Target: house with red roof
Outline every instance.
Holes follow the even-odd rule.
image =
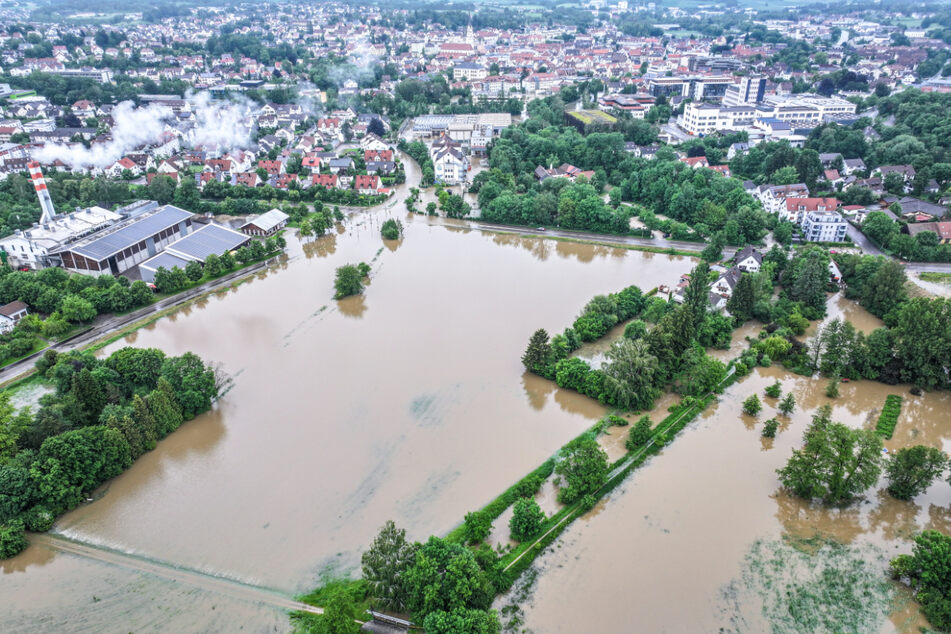
[[[708,161],[705,156],[700,156],[696,157],[692,157],[682,158],[679,160],[684,163],[693,168],[709,168],[710,166]]]
[[[337,188],[338,186],[338,175],[334,174],[312,174],[311,179],[311,186],[321,186],[328,189]]]
[[[816,198],[803,198],[787,197],[785,200],[785,212],[780,214],[780,219],[785,219],[796,224],[801,224],[806,214],[812,212],[830,212],[835,211],[840,207],[841,203],[837,198],[824,198],[820,197]]]
[[[383,150],[368,149],[364,151],[364,162],[389,162],[393,161],[393,151],[389,149]]]
[[[275,160],[259,160],[256,167],[259,169],[263,168],[270,176],[278,175],[282,173],[284,169],[284,165],[281,161]]]
[[[360,194],[373,195],[379,193],[380,185],[379,177],[376,175],[357,175],[354,180],[354,187]]]
[[[234,174],[234,185],[242,185],[248,187],[254,187],[263,184],[261,180],[256,172],[245,172]]]

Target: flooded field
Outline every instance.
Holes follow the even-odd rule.
[[[889,450],[920,443],[951,451],[951,393],[937,393],[916,397],[908,393],[909,386],[888,386],[867,381],[842,384],[840,398],[828,399],[824,394],[826,381],[796,376],[776,367],[760,369],[731,388],[680,435],[674,443],[633,475],[604,503],[570,527],[552,549],[535,562],[540,572],[534,592],[524,607],[526,626],[536,633],[585,631],[594,622],[599,632],[708,632],[713,631],[758,632],[771,629],[763,616],[764,578],[751,573],[750,561],[760,563],[767,544],[771,552],[799,553],[784,543],[831,537],[845,545],[851,563],[864,571],[867,583],[880,583],[881,577],[868,571],[884,571],[887,560],[900,552],[910,552],[909,536],[928,527],[951,533],[951,487],[941,480],[912,502],[895,501],[881,490],[871,492],[868,500],[839,510],[810,505],[781,492],[775,470],[784,465],[817,407],[831,403],[835,419],[854,427],[872,428],[887,394],[900,394],[906,400],[893,439],[884,442]],[[922,622],[906,593],[896,591],[897,603],[886,605],[873,631],[914,632]],[[798,406],[791,418],[784,421],[775,440],[761,437],[762,422],[776,415],[777,400],[763,396],[763,389],[777,379],[796,395]],[[764,399],[764,411],[755,418],[742,414],[741,401],[754,392]],[[782,554],[789,567],[783,575],[808,575],[815,562],[794,565],[793,556]],[[855,310],[835,297],[829,312]],[[876,327],[870,315],[860,328]]]
[[[558,390],[552,383],[523,373],[519,358],[532,331],[541,326],[555,333],[570,323],[593,295],[617,291],[632,283],[647,288],[676,279],[693,265],[687,258],[471,231],[419,216],[404,218],[405,238],[384,245],[378,233],[385,214],[358,216],[332,234],[300,245],[291,239],[288,261],[244,284],[201,301],[112,345],[104,353],[125,345],[162,348],[168,355],[192,351],[223,366],[235,383],[213,411],[186,424],[97,495],[97,500],[61,518],[52,533],[203,575],[271,589],[286,596],[314,587],[323,571],[351,571],[383,522],[392,518],[415,539],[447,532],[469,511],[485,503],[603,415],[605,408],[582,396]],[[138,570],[34,545],[19,557],[0,564],[5,609],[0,618],[0,630],[114,631],[174,629],[188,631],[280,630],[288,626],[280,610],[219,594],[211,582],[193,587]],[[362,261],[372,265],[371,281],[363,296],[332,301],[334,268]]]

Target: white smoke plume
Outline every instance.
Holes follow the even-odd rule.
[[[251,132],[254,103],[246,99],[224,102],[212,102],[209,92],[187,93],[186,98],[190,103],[195,116],[195,126],[188,135],[191,145],[204,147],[211,150],[215,149],[224,152],[234,149],[246,149],[252,146]]]
[[[251,147],[252,104],[248,101],[213,102],[208,92],[186,94],[185,99],[190,104],[194,119],[183,126],[171,108],[158,103],[137,109],[131,101],[122,102],[116,106],[112,113],[115,123],[110,132],[112,138],[104,143],[95,143],[89,149],[80,144],[48,144],[32,153],[34,159],[45,164],[61,161],[70,168],[101,169],[108,167],[124,156],[146,145],[160,145],[164,133],[172,132],[180,136],[179,127],[191,126],[182,137],[183,145],[200,146],[221,152]]]
[[[117,105],[113,111],[115,125],[111,130],[112,138],[108,142],[85,147],[80,144],[48,144],[32,153],[33,158],[42,163],[51,163],[58,160],[70,167],[91,168],[103,168],[107,167],[135,148],[145,144],[157,143],[167,128],[165,123],[175,115],[170,108],[154,104],[146,108],[135,108],[134,103],[128,100]]]

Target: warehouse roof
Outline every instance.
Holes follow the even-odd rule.
[[[191,217],[192,213],[170,205],[166,205],[116,224],[85,239],[70,245],[64,249],[95,260],[101,261]]]
[[[176,266],[183,270],[189,261],[178,256],[165,252],[163,252],[141,263],[139,267],[156,271],[161,267],[170,270]]]
[[[203,261],[211,254],[219,255],[232,250],[248,242],[250,238],[246,235],[218,224],[208,224],[183,237],[166,247],[166,252],[185,259]]]

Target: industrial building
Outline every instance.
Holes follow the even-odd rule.
[[[119,275],[163,251],[166,246],[189,233],[192,225],[192,213],[170,205],[166,205],[148,211],[142,214],[115,224],[92,235],[67,245],[52,255],[59,256],[62,267],[69,271],[97,276],[103,274]]]
[[[218,224],[211,223],[200,227],[191,233],[166,246],[163,252],[139,264],[141,279],[147,282],[152,282],[159,268],[170,270],[176,266],[182,269],[190,262],[204,262],[210,254],[220,255],[239,248],[250,242],[251,237]]]

